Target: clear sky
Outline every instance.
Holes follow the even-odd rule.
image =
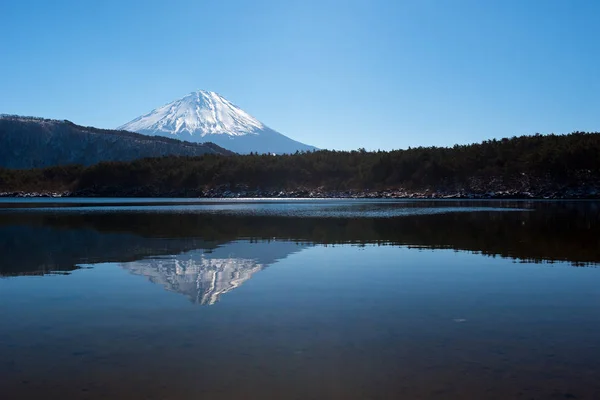
[[[2,0],[0,4],[0,112],[71,120],[79,124],[111,129],[196,89],[215,90],[269,126],[297,140],[323,148],[348,149],[388,149],[422,145],[449,145],[524,134],[600,130],[600,43],[598,31],[600,1],[559,0],[339,0],[270,0],[234,1],[222,0],[116,1],[108,0]]]

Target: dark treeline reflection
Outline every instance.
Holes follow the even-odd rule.
[[[296,241],[305,244],[403,245],[435,249],[453,249],[529,261],[566,261],[578,266],[600,263],[600,207],[596,202],[536,202],[513,204],[528,209],[520,211],[494,211],[454,212],[403,216],[390,218],[339,218],[268,216],[174,212],[121,212],[21,211],[0,212],[0,275],[41,274],[52,271],[69,271],[77,268],[77,264],[87,263],[132,261],[150,256],[173,254],[196,249],[210,250],[234,240],[249,240],[253,241],[276,240]]]

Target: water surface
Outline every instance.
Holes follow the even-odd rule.
[[[22,201],[2,199],[0,203],[0,334],[0,392],[9,398],[126,399],[252,398],[343,399],[529,399],[600,398],[600,204],[596,202],[287,200],[248,200],[112,199],[37,199]]]

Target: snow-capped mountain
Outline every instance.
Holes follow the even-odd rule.
[[[212,142],[229,150],[244,154],[252,152],[280,154],[314,150],[315,147],[295,141],[271,129],[217,93],[199,90],[154,110],[117,128],[149,135],[158,135],[193,142]]]

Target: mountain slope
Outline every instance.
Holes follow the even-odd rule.
[[[217,93],[200,90],[189,94],[182,98],[169,103],[133,120],[117,129],[119,129],[151,135],[157,135],[185,140],[198,143],[211,142],[228,149],[242,154],[252,152],[281,154],[315,150],[316,148],[293,140],[271,129],[221,96]]]
[[[195,156],[208,153],[231,154],[230,152],[213,144],[202,144],[188,143],[161,137],[154,137],[123,131],[104,130],[76,125],[71,122],[19,116],[0,116],[0,167],[11,168],[30,168],[69,164],[91,165],[103,161],[127,161],[147,157],[157,157],[166,155]]]

